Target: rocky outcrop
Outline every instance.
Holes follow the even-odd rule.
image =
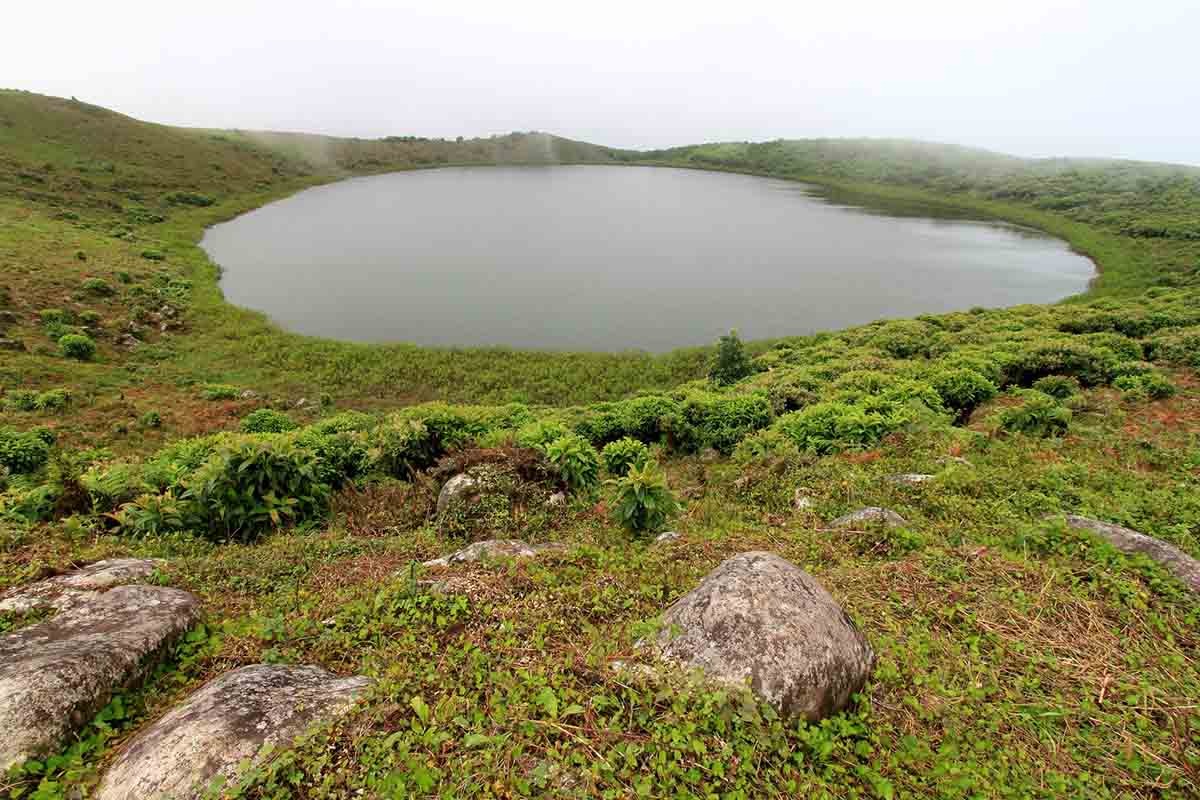
[[[139,677],[153,655],[163,650],[198,621],[199,599],[179,589],[146,586],[120,586],[50,619],[0,637],[0,729],[6,733],[0,741],[0,772],[14,764],[55,749],[70,732],[80,727],[108,701],[114,690]]]
[[[1119,551],[1129,554],[1142,554],[1157,562],[1186,585],[1193,592],[1200,593],[1200,562],[1173,545],[1125,527],[1078,515],[1066,515],[1065,520],[1068,527],[1091,532],[1106,540]]]
[[[874,651],[847,615],[816,579],[780,557],[766,552],[747,552],[726,560],[693,590],[666,609],[656,644],[662,659],[689,668],[700,668],[708,677],[730,683],[745,684],[785,715],[816,721],[843,708],[852,694],[862,688],[874,664]]]
[[[479,482],[473,477],[464,473],[452,477],[441,487],[436,504],[436,510],[439,515],[454,505],[473,496],[478,490]]]
[[[836,519],[829,523],[830,528],[856,529],[874,526],[895,527],[903,527],[908,523],[901,515],[889,509],[878,507],[867,507],[845,515]]]
[[[154,559],[116,558],[99,561],[74,571],[9,591],[0,597],[0,612],[23,613],[50,608],[61,611],[81,605],[96,599],[102,591],[121,585],[146,582],[164,562]]]
[[[917,486],[933,480],[935,476],[931,474],[919,473],[901,473],[887,476],[886,479],[889,483],[900,485]]]
[[[538,544],[532,545],[520,540],[487,540],[474,543],[458,551],[443,557],[424,562],[423,567],[442,567],[462,563],[471,563],[485,560],[530,558],[545,552],[562,550],[564,546],[557,544]]]
[[[313,666],[254,665],[236,669],[217,678],[137,736],[124,749],[106,773],[95,796],[96,800],[153,800],[160,798],[187,800],[204,796],[205,789],[217,782],[230,786],[245,763],[250,765],[265,747],[287,747],[310,727],[344,714],[371,683],[366,677],[340,678]]]

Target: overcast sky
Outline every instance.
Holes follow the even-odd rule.
[[[39,1],[6,6],[0,56],[0,85],[87,100],[146,120],[183,125],[308,131],[368,137],[388,135],[469,136],[535,129],[614,146],[645,148],[716,140],[827,136],[907,137],[972,145],[1024,155],[1112,156],[1200,164],[1200,0],[971,0],[722,2],[462,0],[446,2],[251,0],[180,3],[173,0]]]

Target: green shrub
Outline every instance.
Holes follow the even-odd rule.
[[[89,337],[82,334],[66,334],[58,340],[60,351],[63,356],[80,361],[89,361],[94,357],[96,350],[96,343]]]
[[[550,421],[541,421],[524,426],[518,430],[515,436],[515,441],[518,446],[544,451],[554,441],[570,434],[569,430],[561,423]]]
[[[720,337],[717,344],[717,351],[709,371],[709,378],[718,385],[722,386],[732,384],[754,373],[754,367],[736,330],[731,330],[728,334]]]
[[[37,403],[38,393],[31,390],[27,390],[13,389],[8,391],[4,396],[4,406],[7,410],[17,412],[31,412],[37,409]]]
[[[378,418],[366,413],[354,411],[348,411],[329,416],[309,426],[309,430],[319,434],[325,434],[351,432],[367,432],[379,424]]]
[[[195,505],[179,498],[173,492],[169,491],[159,495],[144,494],[122,505],[119,511],[110,515],[123,533],[139,537],[156,536],[187,529],[195,513]]]
[[[1123,395],[1129,399],[1140,400],[1153,400],[1169,398],[1176,393],[1176,386],[1164,375],[1155,371],[1141,375],[1124,375],[1117,378],[1113,385],[1122,391]]]
[[[153,249],[146,249],[141,252],[141,257],[147,260],[159,262],[164,261],[166,258],[165,254],[160,251]]]
[[[431,465],[441,453],[433,434],[424,423],[416,420],[394,419],[375,429],[371,435],[371,444],[376,454],[375,458],[380,468],[387,474],[397,478],[408,479],[416,472]]]
[[[44,309],[37,313],[42,325],[48,327],[54,325],[66,325],[70,323],[70,319],[67,312],[61,309]]]
[[[46,436],[41,433],[41,429],[20,432],[10,428],[0,428],[0,465],[6,468],[13,473],[27,473],[34,472],[45,464],[49,456],[53,438],[48,441]]]
[[[215,201],[212,197],[195,192],[179,191],[168,193],[164,198],[166,202],[177,205],[187,205],[199,207],[205,207],[213,205]]]
[[[188,513],[210,537],[220,540],[252,541],[265,530],[305,521],[321,516],[326,511],[329,497],[329,486],[319,480],[317,456],[284,439],[274,439],[265,441],[248,440],[218,449],[198,470],[186,479],[183,499],[189,503]]]
[[[1093,347],[1081,342],[1065,341],[1035,344],[1018,353],[1006,366],[1006,382],[1028,387],[1039,378],[1051,375],[1064,375],[1076,377],[1083,386],[1106,385],[1114,375],[1120,361],[1117,355],[1107,348]]]
[[[115,294],[115,290],[108,282],[101,278],[97,277],[86,279],[81,285],[81,290],[97,296],[110,296]]]
[[[938,372],[931,377],[930,381],[945,407],[962,415],[966,415],[977,406],[993,398],[998,392],[997,386],[989,379],[975,370],[967,368],[958,368]]]
[[[268,408],[255,410],[244,417],[241,421],[240,427],[243,432],[250,433],[281,433],[293,430],[297,427],[297,423],[287,414]]]
[[[601,457],[604,467],[608,474],[615,476],[623,476],[632,468],[642,468],[649,459],[649,449],[644,443],[631,437],[624,437],[605,446],[601,452]]]
[[[1019,404],[1005,409],[999,415],[999,427],[1005,431],[1041,437],[1049,437],[1065,435],[1069,428],[1073,413],[1067,408],[1061,405],[1051,396],[1039,391],[1027,391],[1020,395],[1022,399]]]
[[[569,434],[556,440],[547,446],[545,451],[547,460],[552,464],[565,484],[573,491],[589,491],[595,487],[598,481],[600,465],[600,459],[595,449],[588,440],[576,434]]]
[[[98,312],[90,310],[84,310],[79,313],[78,317],[81,324],[92,329],[98,327],[103,317]]]
[[[396,420],[414,420],[422,423],[427,430],[435,449],[437,455],[462,446],[488,432],[492,426],[491,413],[478,407],[459,407],[443,403],[432,403],[405,409],[393,415]]]
[[[155,410],[150,410],[141,415],[139,421],[142,426],[146,428],[159,428],[162,424],[162,418],[160,413]]]
[[[819,403],[780,418],[778,427],[794,441],[800,450],[820,454],[869,447],[876,444],[886,435],[903,427],[913,421],[913,415],[907,407],[900,403],[875,400],[861,404],[849,404],[838,402]]]
[[[695,393],[688,396],[682,407],[681,419],[669,433],[676,448],[685,451],[695,451],[710,447],[728,456],[745,436],[770,425],[772,414],[769,400],[761,394],[719,395],[707,393]]]
[[[734,450],[733,457],[736,462],[743,465],[773,461],[794,456],[798,453],[797,443],[780,429],[770,428],[753,433],[744,438]]]
[[[878,331],[871,339],[871,343],[890,357],[897,359],[907,359],[920,355],[927,355],[935,330],[930,324],[914,320],[901,320],[887,323],[881,326]]]
[[[298,433],[295,438],[296,444],[315,455],[318,462],[318,479],[336,489],[373,469],[375,461],[365,433],[350,430],[328,433],[321,433],[310,427]]]
[[[1151,353],[1153,360],[1166,362],[1173,365],[1200,368],[1200,327],[1189,327],[1165,336],[1158,337],[1152,342]]]
[[[201,393],[201,397],[206,400],[226,400],[235,399],[240,396],[241,391],[238,387],[226,384],[207,384],[202,387]]]
[[[639,468],[632,468],[626,475],[609,481],[613,489],[612,516],[617,523],[634,534],[656,533],[661,531],[667,523],[678,511],[678,505],[666,482],[665,476],[656,463],[651,461]]]
[[[1057,399],[1062,400],[1070,397],[1078,393],[1080,389],[1079,382],[1073,377],[1061,375],[1052,375],[1041,378],[1034,382],[1032,388]]]

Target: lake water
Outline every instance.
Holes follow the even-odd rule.
[[[209,229],[201,245],[224,270],[222,289],[231,302],[265,312],[287,329],[320,336],[371,342],[402,341],[428,345],[499,345],[543,349],[659,351],[709,342],[732,327],[749,339],[799,334],[930,312],[1053,301],[1085,290],[1094,266],[1055,238],[1004,223],[895,214],[824,200],[813,187],[786,181],[723,173],[643,167],[560,166],[447,168],[360,178],[314,188]]]

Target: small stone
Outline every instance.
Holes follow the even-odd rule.
[[[242,400],[254,400],[259,398],[261,396],[256,391],[249,389],[245,389],[240,392],[238,396]]]
[[[0,310],[0,325],[12,325],[17,323],[20,321],[20,317],[16,312],[5,310]]]
[[[728,559],[665,611],[656,645],[663,660],[689,668],[699,668],[708,678],[735,685],[746,685],[785,716],[815,721],[838,711],[863,687],[874,664],[874,651],[843,610],[814,577],[776,555],[765,552],[747,552]]]
[[[708,463],[715,462],[721,458],[720,452],[713,448],[705,448],[699,455],[701,461]]]
[[[835,528],[852,529],[869,526],[900,527],[904,526],[908,523],[901,515],[889,509],[878,507],[867,507],[845,515],[830,522],[828,527]]]
[[[814,502],[808,495],[808,491],[807,487],[797,487],[794,492],[792,505],[794,510],[799,511],[804,511],[809,510],[814,507]]]
[[[0,596],[0,612],[22,613],[49,608],[61,611],[81,605],[96,599],[102,591],[116,586],[144,582],[165,562],[156,559],[118,558],[99,561],[69,573],[49,578],[27,586],[15,588]]]
[[[1190,591],[1200,594],[1200,562],[1175,546],[1166,542],[1122,526],[1078,515],[1067,515],[1065,519],[1067,526],[1074,529],[1089,531],[1100,536],[1121,552],[1128,554],[1143,554],[1158,563],[1187,586]]]
[[[0,338],[0,350],[4,351],[21,352],[26,351],[26,347],[23,341],[9,338]]]
[[[464,473],[452,477],[444,484],[439,493],[436,505],[436,510],[439,515],[445,512],[451,505],[456,504],[474,494],[479,484],[475,478]]]
[[[462,563],[472,563],[486,560],[505,559],[517,559],[533,557],[545,552],[565,549],[560,544],[542,544],[532,545],[520,540],[487,540],[474,543],[458,551],[443,557],[424,562],[423,567],[439,567]]]
[[[667,531],[660,534],[654,539],[654,543],[659,544],[667,543],[679,540],[681,536],[678,532],[672,531]]]
[[[565,493],[560,491],[552,494],[547,500],[546,505],[552,508],[561,508],[566,506],[567,502],[567,498]]]
[[[234,670],[215,679],[133,739],[108,769],[95,795],[96,800],[158,799],[191,800],[208,796],[205,791],[217,779],[231,787],[246,764],[253,764],[266,747],[285,748],[312,726],[344,715],[371,684],[367,677],[340,678],[314,666],[251,665]]]
[[[117,346],[126,350],[133,350],[137,348],[141,345],[141,341],[136,337],[128,333],[124,333],[117,337],[116,342]]]
[[[0,773],[17,763],[52,752],[107,703],[115,689],[130,684],[150,666],[152,656],[170,645],[198,621],[199,599],[187,592],[172,588],[145,586],[119,586],[101,594],[93,601],[73,608],[50,619],[0,636],[0,729],[6,733],[0,741]]]
[[[937,458],[938,463],[959,465],[957,466],[973,467],[973,464],[964,457],[947,455]]]
[[[925,483],[934,479],[934,475],[922,473],[902,473],[887,476],[886,480],[891,483],[903,485],[919,485]]]

